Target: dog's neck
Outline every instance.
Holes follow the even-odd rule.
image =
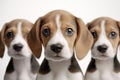
[[[44,60],[40,67],[39,72],[41,74],[46,74],[50,72],[51,71],[55,73],[60,72],[65,72],[69,70],[69,71],[73,73],[76,72],[81,72],[81,70],[78,63],[77,62],[77,61],[74,55],[73,55],[71,59],[66,60],[62,61],[55,61],[57,62],[53,61],[52,61],[44,59]]]
[[[108,70],[108,68],[111,70],[113,70],[113,66],[114,64],[113,65],[114,61],[113,63],[114,59],[101,60],[96,59],[96,66],[100,72],[101,71]]]
[[[67,71],[69,66],[70,66],[71,60],[70,59],[68,60],[60,61],[54,62],[56,61],[51,61],[49,60],[48,62],[51,70],[56,73],[59,72],[66,72]]]
[[[38,69],[39,69],[39,65],[37,61],[36,60],[32,54],[30,57],[25,58],[21,59],[17,59],[11,58],[11,59],[7,67],[7,68],[6,72],[9,73],[13,72],[14,71],[18,72],[19,73],[23,71],[29,71],[27,72],[37,73]]]
[[[30,64],[31,60],[31,56],[26,58],[20,59],[14,59],[13,57],[13,65],[16,71],[18,72],[22,72],[22,70],[30,70],[30,68],[31,62]]]
[[[120,64],[117,58],[117,55],[113,58],[105,60],[101,60],[95,59],[92,58],[90,63],[88,67],[88,72],[93,72],[97,70],[104,72],[106,70],[113,70],[117,73],[118,72],[120,72]]]

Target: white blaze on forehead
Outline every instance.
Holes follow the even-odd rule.
[[[21,31],[22,26],[22,22],[19,22],[17,26],[18,28],[18,34],[21,34],[22,36],[22,29]]]
[[[17,25],[17,32],[14,39],[11,44],[13,45],[19,43],[24,43],[24,39],[22,33],[22,22],[19,22]]]
[[[65,40],[62,33],[61,28],[60,16],[61,17],[59,14],[57,14],[55,19],[56,23],[56,28],[57,26],[56,32],[51,40],[53,41],[52,44],[55,43],[53,44],[60,43],[64,42]],[[61,42],[61,41],[62,41],[63,42]],[[50,41],[50,43],[51,43],[51,42]]]
[[[105,21],[103,20],[101,23],[101,36],[100,34],[101,38],[107,37],[106,36],[105,25]]]
[[[105,31],[105,21],[103,21],[105,20],[101,21],[101,31],[102,29],[101,33],[106,34]]]
[[[56,16],[56,25],[57,29],[55,35],[54,34],[53,39],[56,45],[56,43],[61,43],[61,44],[65,42],[66,42],[66,41],[62,33],[61,28],[60,16],[61,17],[58,13]]]
[[[60,14],[56,15],[56,22],[57,28],[60,28],[61,24],[60,19],[60,15],[58,15]]]
[[[19,22],[17,25],[17,30],[16,41],[21,42],[23,40],[22,31],[22,22]]]
[[[101,30],[100,35],[98,41],[97,41],[99,45],[107,44],[109,42],[107,37],[106,34],[105,25],[105,21],[103,21],[105,20],[101,21],[101,27],[100,25]]]
[[[111,45],[110,44],[110,43],[106,35],[105,26],[105,21],[103,21],[105,20],[101,21],[101,25],[100,26],[101,30],[99,31],[101,31],[98,39],[96,42],[94,47],[98,47],[97,46],[105,44],[107,46]]]

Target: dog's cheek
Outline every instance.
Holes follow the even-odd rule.
[[[68,45],[64,45],[64,47],[60,55],[65,58],[68,59],[70,59],[71,58],[73,54],[73,50],[69,48],[69,46]],[[72,51],[71,52],[71,50],[72,50]]]
[[[43,45],[46,49],[48,43],[48,39],[46,39],[42,37],[41,40],[43,44]]]
[[[12,56],[14,51],[11,46],[9,47],[8,48],[8,55],[11,56]]]
[[[117,37],[116,39],[112,40],[110,40],[110,44],[111,43],[113,48],[116,49],[119,44],[119,38]]]
[[[11,44],[12,40],[5,39],[5,43],[7,47],[10,47],[10,42]]]
[[[74,46],[75,44],[75,40],[77,35],[74,34],[74,35],[70,37],[66,36],[68,37],[65,37],[65,39],[68,45],[68,47],[71,53],[73,53]]]
[[[116,48],[113,47],[112,44],[109,44],[109,47],[107,51],[107,55],[112,58],[115,56],[116,52]]]
[[[97,47],[93,47],[91,51],[92,53],[91,52],[92,57],[97,57],[99,55],[97,54],[98,52],[96,48]]]
[[[117,52],[117,48],[119,43],[119,37],[115,38],[117,39],[111,39],[109,40],[111,44],[109,44],[108,54],[110,57],[114,57],[115,56]]]
[[[23,50],[22,49],[22,54],[26,57],[30,57],[32,53],[32,52],[29,47],[25,42],[24,45],[25,43]]]

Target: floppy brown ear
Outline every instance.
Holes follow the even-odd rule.
[[[4,53],[5,47],[1,39],[1,32],[0,35],[0,57],[3,57]]]
[[[119,29],[119,38],[120,36],[120,22],[118,21],[117,20],[117,25]],[[119,40],[119,46],[120,44],[120,38]]]
[[[4,25],[1,31],[0,36],[0,57],[3,57],[5,49],[5,44],[4,46],[5,38],[4,38],[6,27],[7,27],[7,23],[5,24]]]
[[[88,52],[91,48],[93,43],[93,38],[91,34],[82,20],[78,18],[76,18],[77,30],[77,37],[75,45],[76,53],[76,54],[79,60],[80,59],[81,59],[85,57]]]
[[[38,58],[41,56],[42,49],[42,45],[40,39],[40,33],[39,35],[40,31],[40,27],[41,19],[40,17],[35,23],[33,27],[29,33],[27,37],[28,44],[30,48],[34,55]]]

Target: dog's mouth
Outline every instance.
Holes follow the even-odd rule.
[[[51,55],[53,56],[46,56],[46,59],[52,61],[63,61],[68,59],[63,56],[59,55],[53,55],[55,56]]]
[[[56,55],[53,57],[58,58],[64,58],[62,56]]]
[[[21,53],[23,52],[15,52],[14,55],[19,57],[23,57],[25,56]]]
[[[98,54],[102,57],[108,57],[107,53],[108,54],[107,52],[104,53],[100,53]]]
[[[24,56],[22,54],[18,53],[14,55],[18,56]]]
[[[106,54],[102,54],[93,58],[100,60],[104,60],[109,59],[109,56],[105,55]]]
[[[105,57],[109,57],[107,55],[103,55],[103,54],[100,56]]]

